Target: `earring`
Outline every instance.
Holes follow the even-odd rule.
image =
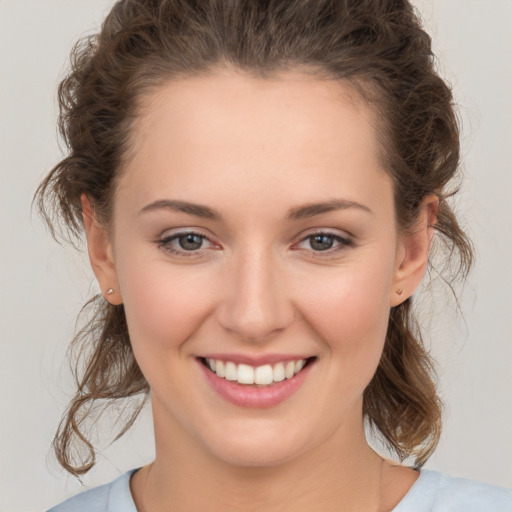
[[[402,289],[397,289],[396,291],[397,295],[400,295],[398,296],[402,295],[403,292]]]
[[[106,295],[111,295],[113,294],[115,290],[113,288],[109,288],[106,293]]]

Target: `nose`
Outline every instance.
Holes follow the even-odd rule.
[[[241,256],[229,268],[225,284],[224,299],[219,306],[217,312],[219,322],[223,328],[247,341],[256,342],[263,342],[286,329],[292,323],[294,316],[294,310],[293,303],[287,295],[287,291],[282,274],[271,255],[260,252],[256,254]]]

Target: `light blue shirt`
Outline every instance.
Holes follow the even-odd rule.
[[[460,478],[451,477],[435,471],[422,469],[419,477],[406,495],[392,512],[512,512],[512,490],[507,489]],[[133,470],[123,474],[111,483],[94,488],[69,499],[47,512],[137,512],[130,490],[129,482],[131,475],[137,470]]]

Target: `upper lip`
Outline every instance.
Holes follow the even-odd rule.
[[[307,359],[314,356],[301,354],[269,354],[256,356],[244,354],[222,353],[209,353],[207,354],[203,354],[199,357],[206,359],[212,359],[226,361],[230,361],[236,364],[244,364],[255,367],[262,366],[267,364],[272,365],[281,362],[295,361],[303,359]]]

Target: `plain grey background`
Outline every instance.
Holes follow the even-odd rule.
[[[50,442],[73,388],[65,358],[66,349],[74,331],[76,316],[82,304],[97,290],[84,255],[53,243],[35,214],[31,215],[30,203],[37,184],[61,156],[56,135],[56,87],[65,70],[69,50],[78,37],[95,30],[113,2],[109,0],[0,0],[0,453],[0,512],[20,512],[42,510],[83,489],[78,481],[64,474],[50,452]],[[477,248],[477,263],[461,298],[463,318],[447,305],[447,291],[426,292],[436,299],[422,321],[430,331],[432,350],[439,362],[440,391],[447,404],[445,426],[441,445],[426,467],[505,486],[512,486],[512,291],[512,31],[512,0],[415,0],[434,40],[440,71],[453,86],[463,126],[464,188],[456,204]],[[126,470],[151,461],[153,445],[150,417],[147,410],[130,433],[122,441],[101,451],[97,467],[83,479],[88,486],[106,482]]]

